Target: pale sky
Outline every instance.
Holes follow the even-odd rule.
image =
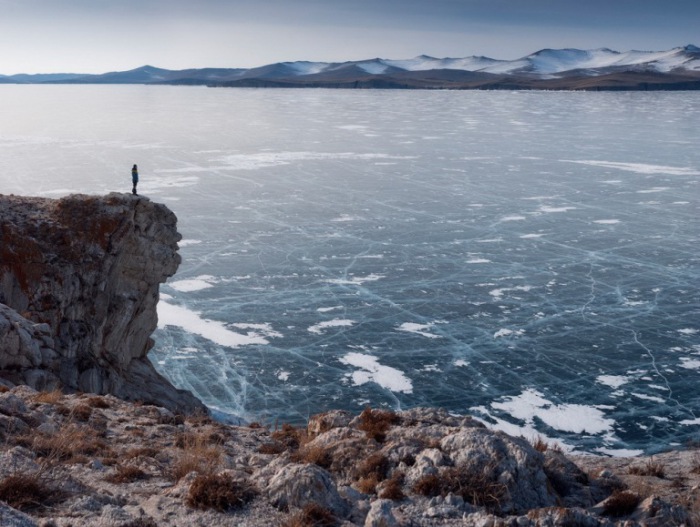
[[[606,47],[619,51],[638,50],[665,50],[688,44],[700,45],[700,0],[244,0],[0,0],[0,74],[33,73],[99,73],[132,69],[146,64],[169,69],[212,67],[256,67],[276,62],[301,60],[338,62],[374,58],[406,59],[422,54],[443,58],[483,55],[498,59],[515,59],[545,48],[570,48],[591,49]]]

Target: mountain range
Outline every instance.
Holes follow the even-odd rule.
[[[202,85],[216,87],[312,87],[345,88],[466,89],[656,90],[700,90],[700,48],[688,45],[664,51],[635,51],[619,52],[604,48],[592,50],[566,49],[545,49],[515,60],[499,60],[481,56],[458,58],[436,58],[424,55],[405,60],[373,59],[344,62],[281,62],[254,68],[212,68],[173,70],[144,66],[132,70],[99,74],[36,74],[0,75],[0,83],[29,84],[135,84]]]

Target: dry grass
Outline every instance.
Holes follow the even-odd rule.
[[[129,460],[135,459],[141,457],[155,458],[159,452],[159,450],[155,448],[151,447],[139,447],[137,448],[133,448],[124,453],[123,456],[124,459]]]
[[[203,510],[212,509],[220,512],[224,512],[244,506],[257,495],[257,491],[248,481],[238,481],[225,474],[210,474],[197,476],[191,486],[185,501],[188,506]]]
[[[532,445],[535,450],[542,453],[546,452],[549,448],[549,446],[547,442],[543,440],[542,436],[538,436],[537,438],[532,441]]]
[[[288,424],[283,424],[281,429],[271,433],[271,438],[275,441],[282,444],[287,450],[292,451],[298,450],[302,444],[308,441],[306,430],[300,429]]]
[[[112,406],[102,397],[98,396],[94,396],[87,399],[87,405],[93,408],[103,409],[107,409]]]
[[[333,462],[333,458],[331,452],[328,448],[318,445],[308,445],[301,448],[291,456],[291,461],[299,463],[306,463],[315,464],[323,468],[328,469],[330,468]]]
[[[367,406],[359,416],[360,423],[358,428],[364,432],[368,438],[373,439],[382,444],[386,438],[386,434],[392,425],[400,423],[400,417],[392,411],[382,410],[373,410]]]
[[[9,476],[0,481],[0,500],[6,503],[12,507],[22,511],[29,511],[52,505],[61,501],[66,495],[46,483],[41,477],[40,473],[17,473]]]
[[[379,480],[376,474],[369,474],[371,475],[360,477],[355,483],[355,488],[361,492],[365,494],[375,494]]]
[[[384,454],[378,453],[373,453],[365,459],[357,466],[356,471],[357,478],[368,477],[375,475],[378,481],[382,481],[385,479],[390,468],[389,460]]]
[[[281,527],[332,527],[337,525],[337,521],[332,512],[315,503],[311,503],[306,505],[302,510],[297,512],[279,526]]]
[[[611,517],[619,517],[631,514],[637,507],[640,501],[640,496],[632,491],[626,490],[617,490],[604,502],[602,514]]]
[[[638,465],[629,467],[629,474],[635,475],[646,476],[651,476],[663,479],[665,476],[665,464],[657,462],[651,457],[645,464],[641,466]]]
[[[498,481],[487,466],[481,468],[462,465],[455,467],[450,467],[442,471],[439,476],[434,474],[423,476],[413,485],[413,491],[426,497],[445,496],[450,493],[461,496],[464,500],[476,506],[483,507],[492,512],[499,512],[500,504],[507,495],[507,487]]]
[[[147,479],[149,477],[147,473],[137,467],[130,465],[117,465],[115,472],[105,477],[105,481],[117,484],[130,483],[139,480]]]
[[[396,501],[402,501],[406,496],[402,488],[404,478],[404,474],[400,472],[395,472],[389,480],[388,480],[379,494],[379,498],[384,499],[388,499]]]
[[[60,462],[81,461],[85,455],[107,457],[111,456],[112,452],[106,443],[96,431],[86,426],[71,423],[61,428],[54,435],[34,434],[16,437],[17,443],[30,449],[50,464]]]
[[[264,443],[258,447],[257,451],[261,454],[270,455],[275,455],[280,454],[286,450],[283,444],[275,441],[271,442]]]
[[[184,434],[175,442],[179,448],[171,465],[170,470],[170,474],[175,480],[179,480],[190,472],[196,472],[200,474],[205,474],[214,472],[219,463],[223,453],[223,447],[220,445],[211,445],[209,438],[206,434]]]
[[[63,392],[59,388],[49,392],[44,391],[40,392],[33,397],[34,402],[54,405],[58,403],[62,400],[64,396]]]

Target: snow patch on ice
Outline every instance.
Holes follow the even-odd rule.
[[[188,332],[202,337],[222,346],[234,348],[247,345],[262,345],[269,344],[268,340],[258,332],[252,331],[244,335],[230,330],[224,323],[203,318],[200,313],[190,310],[185,307],[162,301],[162,297],[157,307],[158,319],[158,328],[169,326],[179,327]]]
[[[215,281],[215,277],[208,275],[202,275],[195,278],[179,280],[177,281],[168,283],[169,286],[180,292],[192,292],[213,287],[213,282]]]
[[[491,402],[491,407],[506,412],[515,418],[525,422],[529,425],[533,425],[535,417],[539,419],[549,426],[560,431],[576,433],[601,434],[612,433],[614,420],[606,418],[604,413],[599,408],[578,404],[564,404],[558,405],[546,400],[543,394],[533,389],[527,389],[517,396],[507,397],[501,402]]]
[[[598,224],[606,225],[610,225],[619,224],[621,220],[615,219],[602,219],[600,220],[594,220],[593,223]]]
[[[612,375],[601,375],[596,378],[596,382],[610,387],[616,389],[632,380],[631,378],[626,376]]]
[[[322,334],[325,330],[329,328],[340,327],[349,327],[355,324],[356,322],[352,320],[346,319],[336,319],[328,321],[324,321],[309,327],[308,332],[315,334]]]
[[[358,368],[360,369],[348,375],[356,386],[360,386],[369,382],[373,382],[393,392],[412,393],[413,389],[412,382],[404,373],[397,369],[380,364],[376,356],[354,352],[350,352],[340,359],[341,363]]]

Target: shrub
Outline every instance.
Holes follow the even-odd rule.
[[[56,503],[62,499],[62,493],[58,492],[44,483],[38,473],[24,474],[17,473],[6,477],[0,483],[0,499],[12,507],[24,511],[28,511]]]
[[[61,401],[64,395],[60,389],[56,389],[50,392],[43,391],[35,395],[33,398],[34,402],[41,403],[50,404],[54,405]]]
[[[371,475],[361,477],[356,481],[355,486],[359,491],[365,494],[375,494],[376,490],[379,480],[376,474],[369,474]]]
[[[532,443],[533,448],[539,452],[543,453],[547,451],[549,447],[548,443],[543,440],[542,437],[538,436]]]
[[[143,518],[139,518],[130,522],[121,525],[120,527],[158,527],[156,522],[150,517]]]
[[[280,527],[332,527],[337,525],[337,521],[332,512],[315,503],[309,503],[304,508],[293,515],[289,519],[282,523]]]
[[[271,442],[264,443],[258,447],[258,452],[262,454],[270,455],[274,455],[279,454],[285,451],[285,447],[282,443],[275,441]]]
[[[282,444],[289,451],[298,450],[300,446],[306,439],[306,431],[301,429],[295,428],[294,426],[284,423],[281,430],[277,430],[271,433],[271,438],[276,441]]]
[[[384,499],[388,499],[396,501],[402,500],[406,497],[402,489],[402,486],[404,478],[404,474],[400,472],[395,472],[392,476],[386,483],[384,487],[379,494],[379,498]]]
[[[139,480],[147,479],[149,475],[137,467],[129,465],[120,465],[116,467],[116,471],[105,478],[105,481],[118,484],[129,483]]]
[[[96,396],[87,398],[87,403],[90,407],[94,408],[103,409],[107,409],[112,406],[106,401],[104,397]]]
[[[258,494],[255,489],[248,481],[238,481],[226,474],[210,474],[197,476],[190,487],[186,500],[186,504],[191,507],[204,510],[211,509],[223,512],[244,506]]]
[[[665,464],[657,462],[650,458],[644,465],[640,466],[633,466],[629,468],[629,474],[644,476],[652,476],[663,479],[665,475]]]
[[[641,500],[638,494],[628,490],[617,490],[604,502],[602,514],[606,516],[615,517],[625,516],[632,513],[636,508]]]
[[[207,436],[191,434],[186,434],[182,441],[177,443],[181,445],[181,450],[176,454],[176,458],[171,465],[171,475],[174,479],[179,480],[187,474],[191,472],[197,472],[201,474],[209,473],[213,472],[220,460],[223,452],[221,445],[210,445]]]
[[[367,437],[381,443],[386,439],[386,433],[391,426],[400,422],[400,417],[392,411],[382,410],[373,410],[368,407],[359,415],[359,429],[365,432]]]
[[[334,461],[330,450],[325,447],[318,445],[314,445],[312,446],[307,446],[303,447],[292,455],[291,458],[293,462],[315,464],[325,469],[329,469]]]
[[[435,474],[427,474],[418,479],[413,486],[413,491],[418,494],[428,497],[434,497],[439,496],[442,492],[442,484],[440,478]]]
[[[390,467],[389,465],[389,461],[386,456],[380,453],[374,453],[361,462],[357,468],[356,471],[358,477],[369,477],[375,474],[377,481],[383,481],[386,477]]]
[[[447,468],[438,475],[432,474],[421,477],[413,486],[413,491],[424,496],[433,497],[440,495],[445,496],[450,493],[461,496],[464,500],[476,506],[484,507],[496,513],[500,507],[500,503],[507,494],[507,487],[498,481],[494,475],[489,472],[488,467],[480,468],[462,465],[460,466]]]
[[[137,447],[129,450],[123,454],[123,458],[128,460],[135,459],[139,457],[144,457],[155,458],[159,452],[158,450],[152,447]]]
[[[81,455],[93,455],[110,456],[111,452],[107,445],[91,428],[74,424],[70,424],[61,428],[53,435],[47,435],[39,434],[31,436],[26,436],[17,438],[18,443],[32,450],[39,456],[50,462],[58,462],[79,460]]]

